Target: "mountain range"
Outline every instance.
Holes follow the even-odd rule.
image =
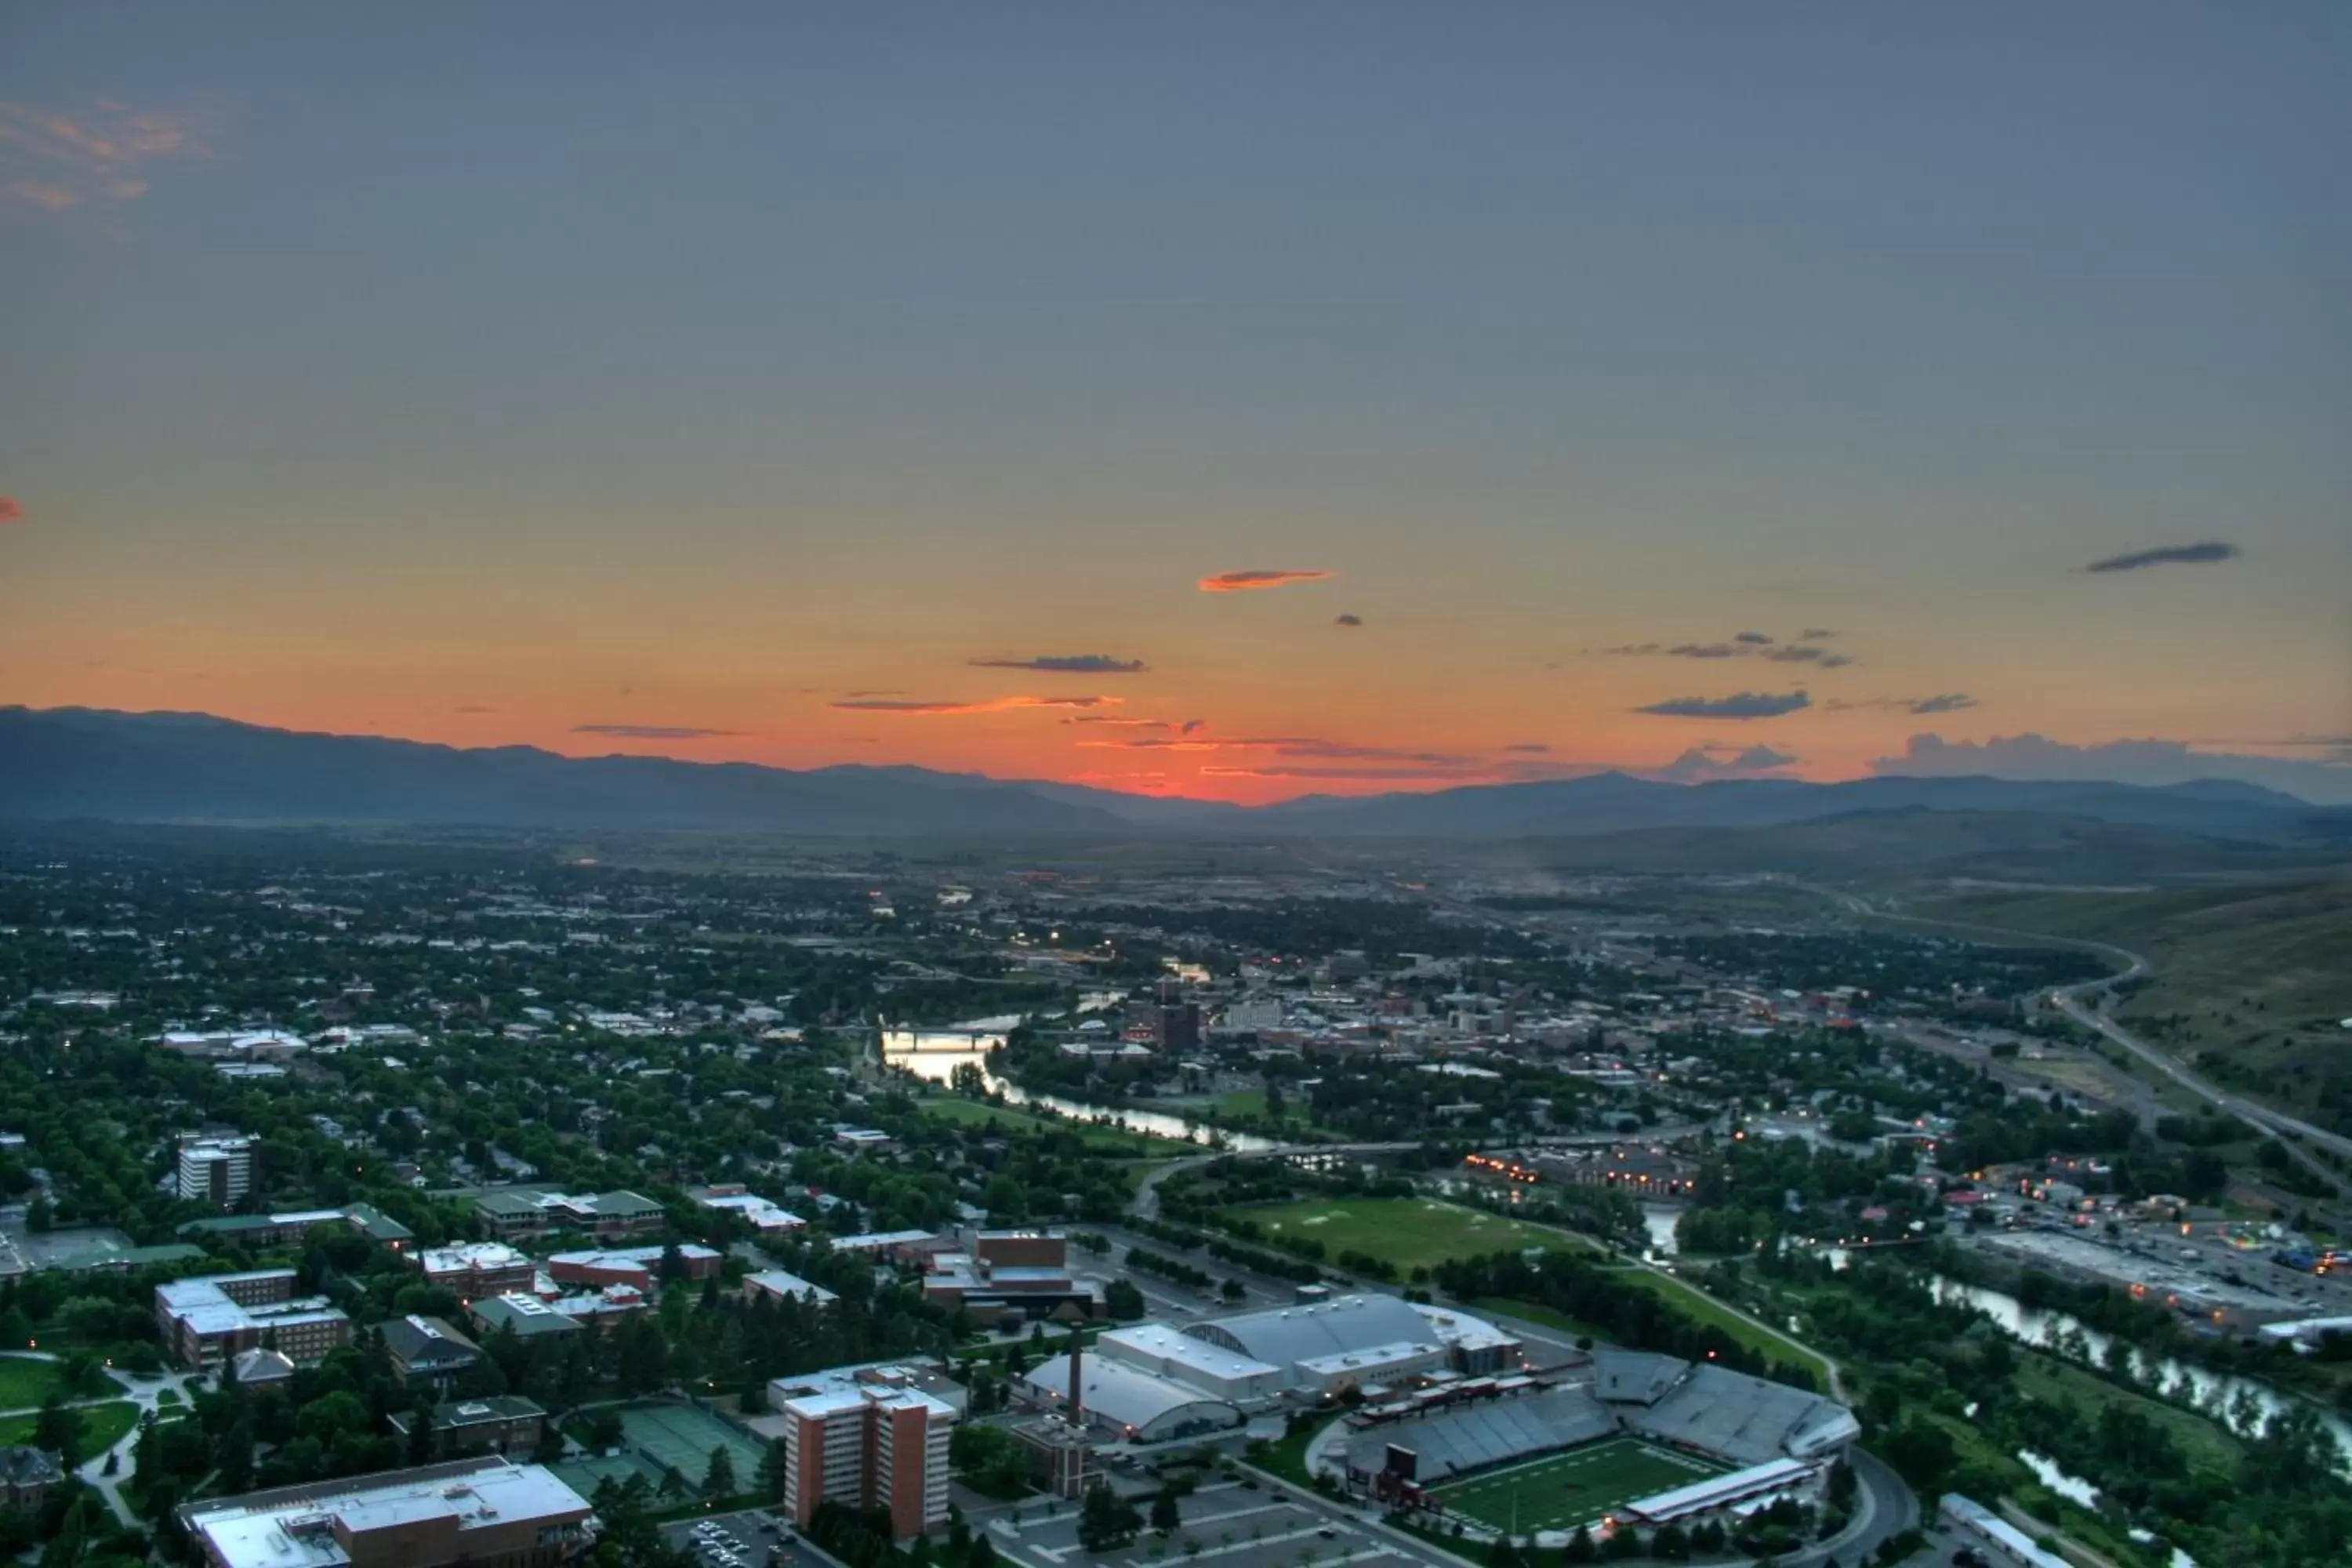
[[[2256,845],[2352,845],[2352,809],[2315,807],[2294,796],[2237,781],[2213,780],[2158,787],[2072,781],[1884,776],[1828,784],[1766,778],[1678,785],[1612,773],[1565,780],[1355,797],[1310,796],[1261,807],[1138,796],[1060,783],[1003,780],[906,766],[834,766],[803,771],[630,756],[572,758],[530,747],[465,749],[394,739],[290,731],[197,714],[0,707],[0,820],[425,825],[763,831],[820,837],[1244,835],[1471,839],[1603,835],[1642,830],[1764,828],[1865,813],[1961,812],[2055,815]]]

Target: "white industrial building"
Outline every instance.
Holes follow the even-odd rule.
[[[1347,1387],[1448,1368],[1464,1373],[1495,1372],[1516,1361],[1521,1342],[1485,1321],[1449,1310],[1417,1307],[1391,1295],[1344,1296],[1318,1303],[1266,1310],[1192,1325],[1183,1333],[1279,1370],[1287,1387],[1313,1394],[1332,1394]]]
[[[1246,1407],[1276,1398],[1290,1384],[1284,1369],[1162,1323],[1150,1322],[1104,1332],[1093,1347],[1097,1358],[1114,1360],[1186,1384],[1212,1397]]]
[[[1079,1357],[1080,1404],[1085,1422],[1117,1439],[1147,1444],[1183,1438],[1238,1426],[1245,1417],[1234,1403],[1207,1395],[1202,1390],[1130,1363],[1096,1354]],[[1019,1392],[1030,1404],[1067,1415],[1070,1405],[1071,1360],[1051,1356],[1020,1380]]]

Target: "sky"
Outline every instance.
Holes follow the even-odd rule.
[[[198,710],[299,729],[778,763],[898,763],[1247,801],[1632,770],[1685,779],[1965,771],[2167,779],[2224,774],[2352,800],[2352,11],[2336,4],[1907,6],[1396,4],[319,6],[26,2],[0,18],[0,703]]]

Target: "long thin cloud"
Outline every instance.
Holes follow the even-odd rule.
[[[2224,562],[2240,556],[2243,552],[2234,543],[2217,541],[2206,541],[2185,545],[2159,547],[2110,556],[2089,563],[2082,570],[2096,574],[2136,571],[2164,564],[2205,564]]]
[[[116,207],[146,195],[158,164],[204,159],[209,154],[194,121],[176,114],[135,110],[121,103],[102,100],[70,113],[16,101],[0,101],[0,204],[53,213],[81,207]]]
[[[1801,690],[1788,693],[1741,692],[1719,699],[1691,697],[1673,699],[1633,709],[1634,712],[1656,716],[1746,721],[1779,717],[1811,707],[1810,695]]]
[[[921,716],[956,716],[1034,709],[1090,709],[1120,704],[1125,700],[1110,696],[1092,695],[1073,697],[1017,696],[966,701],[888,699],[850,699],[833,701],[827,705],[835,710]]]
[[[1045,673],[1106,675],[1139,674],[1146,672],[1149,667],[1142,659],[1122,659],[1105,654],[1043,655],[1026,658],[976,658],[967,661],[973,668],[1004,668]]]
[[[1327,580],[1337,576],[1337,572],[1326,570],[1281,570],[1255,569],[1225,572],[1200,579],[1197,585],[1202,592],[1228,593],[1265,589]]]

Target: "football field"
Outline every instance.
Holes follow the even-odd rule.
[[[1654,1447],[1633,1438],[1621,1438],[1478,1474],[1431,1489],[1431,1496],[1445,1509],[1498,1529],[1523,1534],[1547,1530],[1568,1530],[1596,1521],[1620,1505],[1723,1473],[1720,1466],[1696,1457]]]

